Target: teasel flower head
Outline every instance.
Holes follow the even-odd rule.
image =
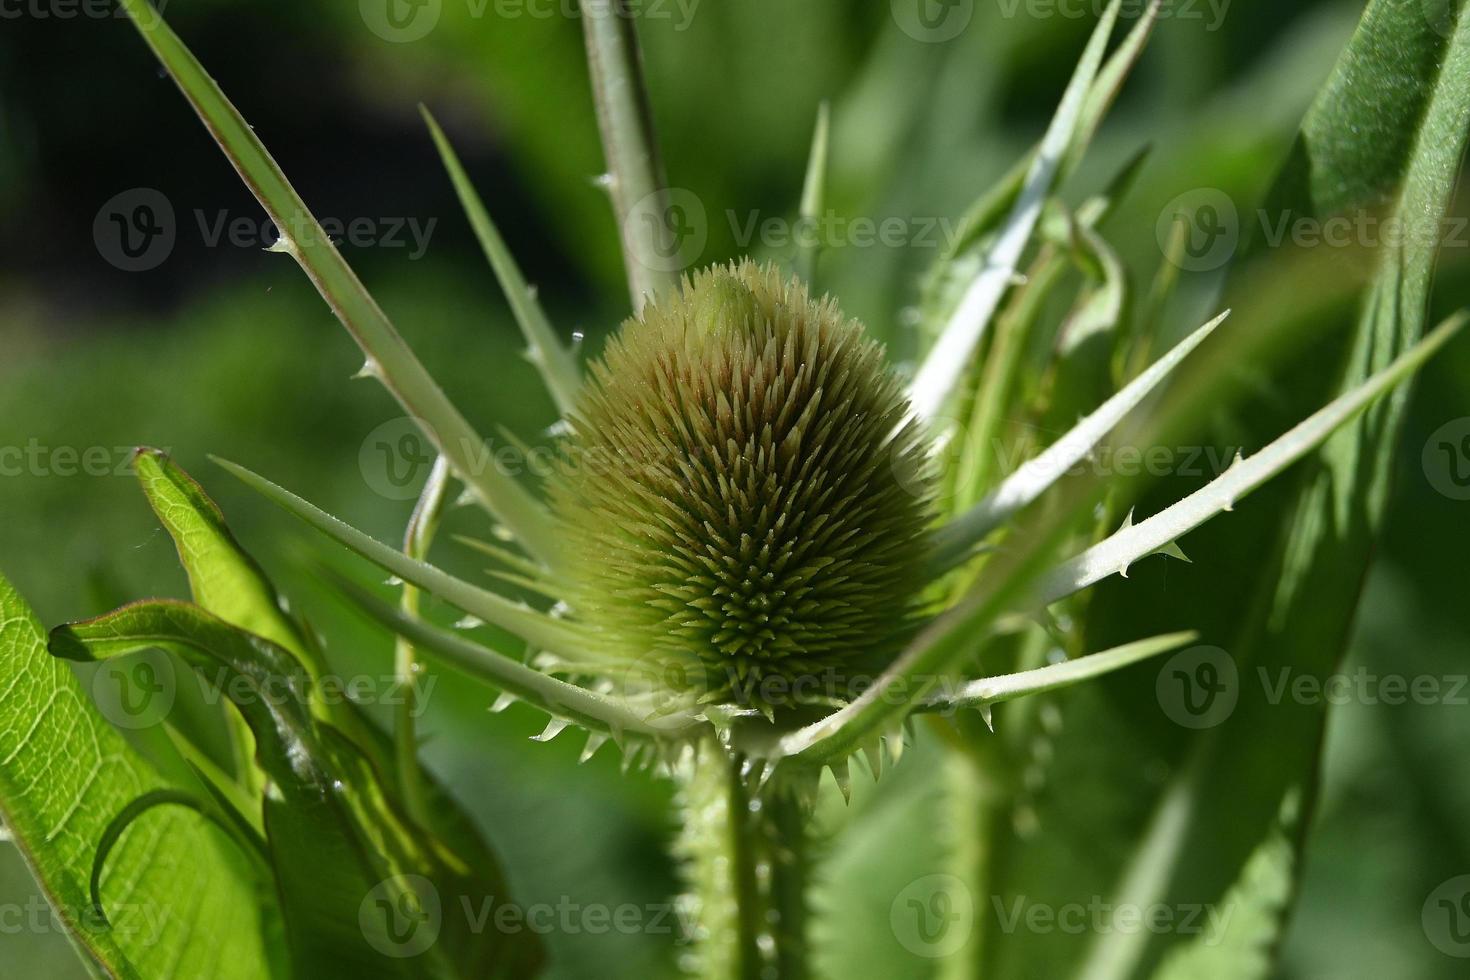
[[[829,298],[813,299],[800,280],[748,261],[697,272],[624,324],[588,377],[565,444],[565,463],[550,493],[562,540],[566,598],[576,618],[594,630],[596,657],[615,680],[631,667],[712,702],[739,702],[766,712],[781,703],[842,700],[842,679],[857,671],[881,671],[911,623],[931,516],[925,445],[882,347]]]

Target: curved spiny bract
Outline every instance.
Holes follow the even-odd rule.
[[[706,701],[741,702],[766,710],[785,703],[841,701],[854,673],[883,666],[908,625],[923,565],[930,507],[924,448],[899,384],[886,365],[883,349],[829,299],[811,300],[804,285],[769,268],[746,262],[699,272],[624,325],[590,375],[570,424],[564,462],[551,491],[563,545],[569,604],[600,640],[598,668],[626,682],[630,666],[655,685],[693,690]]]

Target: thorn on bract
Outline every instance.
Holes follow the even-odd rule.
[[[552,740],[569,726],[569,722],[564,719],[554,718],[549,720],[544,730],[538,735],[532,736],[532,740],[540,742],[548,742]]]

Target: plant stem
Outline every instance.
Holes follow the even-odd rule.
[[[756,792],[742,773],[743,757],[730,754],[712,740],[705,741],[678,766],[683,823],[679,845],[691,902],[699,921],[698,974],[707,980],[804,980],[808,976],[806,938],[806,817],[795,795],[776,784]]]
[[[796,273],[806,281],[812,295],[821,295],[815,282],[817,261],[820,250],[820,236],[816,234],[825,208],[827,175],[830,135],[830,111],[828,103],[824,101],[819,106],[800,208],[800,218],[810,231],[807,240],[799,246],[795,261]]]
[[[971,980],[984,975],[987,917],[997,829],[1011,803],[1009,793],[995,773],[995,737],[989,733],[966,732],[963,743],[947,754],[945,772],[950,840],[950,871],[969,891],[975,910],[971,935],[965,945],[943,961],[939,975],[940,980]]]
[[[416,695],[418,674],[421,669],[414,645],[400,635],[395,644],[395,679],[399,697],[394,729],[396,766],[400,789],[408,814],[423,826],[428,815],[419,768],[416,727],[417,705]],[[406,529],[404,553],[420,561],[426,558],[445,506],[449,479],[449,464],[441,454],[436,459]],[[420,593],[417,587],[404,582],[401,607],[405,615],[417,618],[420,606]]]
[[[668,244],[666,180],[655,134],[633,14],[627,0],[580,0],[590,74],[608,173],[607,182],[619,228],[629,289],[636,314],[649,297],[677,284],[677,278],[658,259],[675,251]]]

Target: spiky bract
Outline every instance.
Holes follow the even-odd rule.
[[[711,700],[753,700],[756,706],[840,696],[827,682],[883,661],[908,619],[922,566],[929,509],[923,446],[882,348],[828,299],[813,301],[802,283],[749,262],[695,273],[677,295],[662,297],[624,325],[592,372],[572,419],[567,466],[551,492],[562,528],[569,601],[578,619],[595,630],[606,669],[666,670]]]

